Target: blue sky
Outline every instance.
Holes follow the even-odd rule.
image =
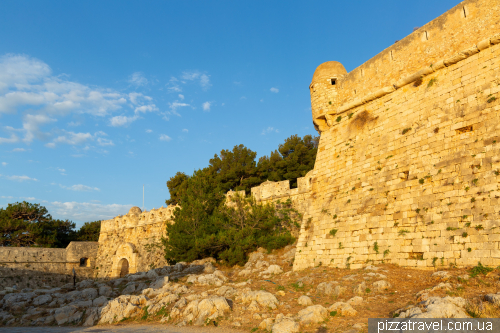
[[[145,209],[161,207],[169,196],[166,181],[178,171],[189,173],[208,165],[208,160],[223,150],[242,143],[260,155],[266,155],[291,135],[316,134],[312,125],[308,86],[316,67],[324,61],[339,60],[350,71],[392,44],[460,2],[455,0],[428,1],[103,1],[42,1],[2,0],[0,7],[0,207],[23,200],[44,205],[54,217],[82,223],[126,213],[131,206],[142,206],[142,186],[145,186]]]

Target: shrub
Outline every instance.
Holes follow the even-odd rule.
[[[474,278],[480,274],[485,275],[490,272],[493,271],[493,268],[487,267],[482,265],[481,262],[478,262],[478,265],[472,268],[470,272],[470,276]]]
[[[338,231],[338,229],[334,229],[330,230],[329,234],[333,236],[331,237],[334,237]]]
[[[403,135],[410,131],[412,128],[405,128],[402,132]]]
[[[343,117],[339,116],[336,118],[336,122],[340,122],[342,118]]]

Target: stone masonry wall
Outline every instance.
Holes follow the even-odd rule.
[[[32,271],[48,273],[65,274],[72,274],[73,267],[78,276],[82,276],[91,277],[97,253],[97,242],[71,242],[66,249],[56,248],[13,247],[6,247],[0,248],[0,267],[5,268],[10,268],[10,271]],[[80,261],[84,258],[87,260]]]
[[[357,86],[363,93],[378,78],[380,83],[395,83],[378,95],[366,95],[357,103],[340,103],[335,113],[344,113],[338,121],[323,123],[310,194],[311,205],[306,209],[294,263],[294,270],[320,265],[357,268],[368,262],[386,262],[422,268],[445,265],[468,266],[481,264],[500,266],[500,112],[500,35],[489,37],[500,31],[498,1],[466,1],[424,27],[436,27],[429,36],[443,42],[435,44],[430,38],[425,49],[407,49],[415,55],[399,58],[401,63],[385,77],[385,72],[371,73],[367,70],[363,79],[358,70],[347,77],[358,75],[357,83],[348,78],[342,88]],[[404,67],[406,57],[410,65],[398,79],[396,69]],[[426,64],[427,68],[411,75],[410,69],[419,69],[417,64]],[[337,90],[341,100],[349,100],[351,94]],[[382,61],[380,55],[359,68]],[[460,17],[460,6],[465,4],[467,17]],[[413,64],[417,56],[422,59]],[[406,45],[400,41],[398,47]]]
[[[101,231],[99,239],[99,248],[97,258],[98,263],[95,270],[95,277],[103,278],[110,277],[116,277],[120,275],[120,266],[125,260],[128,264],[128,272],[133,273],[150,270],[152,268],[167,265],[164,255],[163,247],[161,245],[161,238],[166,236],[166,224],[171,220],[175,206],[171,206],[164,208],[154,209],[142,212],[138,207],[133,207],[127,215],[118,216],[113,219],[101,222]]]

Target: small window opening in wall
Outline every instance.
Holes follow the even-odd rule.
[[[429,35],[428,31],[424,31],[423,33],[422,40],[426,41],[427,40],[429,39]]]
[[[394,61],[393,52],[391,49],[390,53],[390,57],[392,61]]]
[[[336,78],[332,78],[330,79],[331,85],[336,85]]]
[[[88,262],[88,258],[80,258],[80,267],[87,267]]]
[[[473,127],[474,126],[470,125],[468,126],[467,126],[457,129],[456,132],[458,134],[460,134],[473,131]]]
[[[468,12],[466,7],[464,5],[463,10],[463,17],[466,18],[467,18],[467,12]]]
[[[357,93],[355,88],[354,90],[354,94],[356,94]]]
[[[364,73],[363,69],[360,70],[361,76],[362,77],[364,77]]]

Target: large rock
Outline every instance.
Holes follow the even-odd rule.
[[[272,274],[279,274],[283,273],[283,272],[282,268],[278,265],[270,265],[266,270],[260,273],[261,275]]]
[[[339,315],[346,316],[353,316],[357,315],[357,311],[348,303],[342,302],[337,302],[328,308],[329,312],[336,311]]]
[[[258,327],[262,330],[266,330],[271,331],[272,329],[273,324],[274,320],[271,318],[266,318],[260,323]]]
[[[304,295],[299,297],[297,302],[298,302],[299,305],[308,306],[313,305],[313,303],[310,297]]]
[[[160,289],[162,288],[169,283],[169,277],[167,276],[162,276],[164,277],[160,277],[152,283],[151,282],[150,288],[155,289]]]
[[[73,323],[75,323],[79,322],[82,318],[83,312],[79,311],[78,307],[74,305],[68,305],[63,307],[62,307],[55,310],[54,317],[58,325]]]
[[[99,295],[102,296],[110,297],[113,291],[112,292],[112,288],[106,285],[104,285],[99,287]]]
[[[107,304],[108,300],[107,297],[103,296],[100,296],[92,301],[92,306],[95,307],[101,307]]]
[[[356,296],[352,298],[347,301],[347,303],[351,305],[351,306],[354,305],[361,305],[363,302],[363,298],[359,296]]]
[[[466,304],[466,302],[463,298],[459,297],[430,297],[424,304],[426,312],[420,314],[412,315],[411,318],[469,318],[463,308]]]
[[[488,294],[485,296],[485,300],[491,303],[492,303],[497,306],[500,306],[500,294],[496,293],[498,294]]]
[[[98,291],[94,288],[85,288],[81,293],[81,297],[86,300],[92,300],[98,297]]]
[[[196,300],[190,302],[185,309],[182,314],[183,319],[187,322],[192,321],[193,324],[200,326],[206,324],[210,321],[222,316],[229,312],[231,309],[227,301],[224,297],[217,296],[213,296],[206,299],[200,301]]]
[[[199,285],[209,285],[222,286],[227,279],[221,271],[217,270],[214,273],[210,274],[196,275],[192,275],[188,277],[187,282]]]
[[[35,296],[36,298],[36,294],[32,292],[28,293],[13,293],[5,295],[2,301],[4,307],[11,307],[13,304],[23,302],[27,302],[31,301]]]
[[[379,280],[381,281],[374,282],[373,285],[373,289],[378,292],[383,291],[387,289],[391,288],[391,284],[385,280]]]
[[[318,323],[323,321],[328,317],[328,313],[327,309],[320,305],[312,305],[300,311],[299,311],[297,315],[299,320],[302,325],[308,325]]]
[[[135,283],[134,285],[133,283],[128,285],[122,290],[121,294],[124,295],[131,294],[136,291]]]
[[[33,304],[34,306],[38,306],[49,303],[52,301],[52,297],[49,295],[40,295],[33,300]]]
[[[242,292],[237,299],[241,300],[241,302],[245,304],[250,303],[254,301],[260,305],[266,307],[268,307],[272,309],[276,309],[279,304],[278,299],[272,294],[266,291],[261,290],[257,291]]]
[[[149,279],[155,279],[159,276],[156,270],[157,269],[153,269],[149,270],[146,274],[146,277]]]
[[[83,326],[87,327],[94,326],[98,320],[99,319],[99,315],[100,309],[96,307],[89,309],[87,318],[85,320],[83,324]]]
[[[321,293],[327,295],[331,295],[338,296],[345,292],[345,288],[340,286],[339,286],[337,282],[323,282],[317,285],[316,292]]]
[[[148,298],[143,295],[137,296],[126,295],[122,295],[114,299],[109,302],[102,308],[101,312],[101,316],[99,324],[106,324],[115,322],[120,320],[126,318],[132,317],[141,311],[142,307],[145,305],[148,300]]]
[[[291,319],[286,319],[282,320],[272,326],[272,332],[275,333],[295,333],[299,332],[300,328],[300,325],[296,322]]]

